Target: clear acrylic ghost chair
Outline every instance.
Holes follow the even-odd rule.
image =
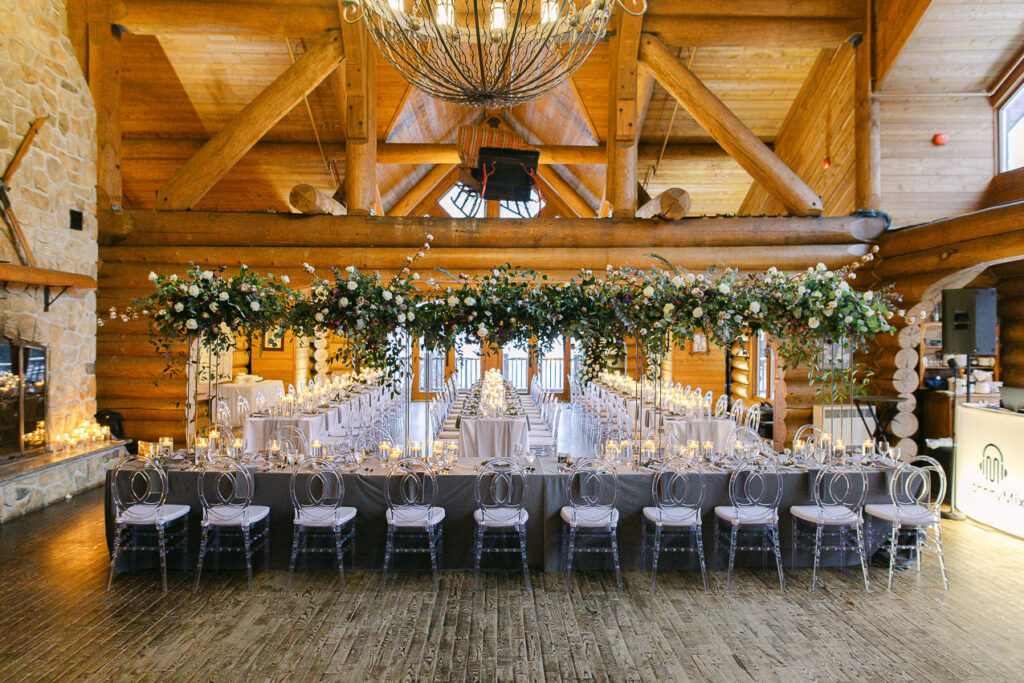
[[[294,456],[306,455],[310,454],[310,448],[306,435],[297,427],[290,425],[285,425],[275,430],[271,436],[271,440],[278,442],[282,455],[292,454]]]
[[[111,553],[107,589],[111,588],[117,562],[123,550],[157,552],[159,556],[163,591],[167,592],[167,553],[180,550],[182,554],[182,565],[187,562],[189,506],[165,504],[168,485],[165,470],[152,459],[141,456],[127,456],[119,462],[112,474],[110,490],[115,509],[113,546]]]
[[[647,548],[651,548],[652,569],[651,590],[655,588],[660,555],[665,552],[682,552],[695,554],[698,558],[705,590],[708,590],[707,574],[702,535],[702,508],[706,495],[706,480],[702,470],[685,459],[675,458],[665,463],[658,471],[652,481],[652,496],[657,506],[642,508],[643,517],[641,533],[641,556],[645,565],[647,560]]]
[[[389,455],[381,450],[381,445],[386,444],[389,448],[395,445],[395,442],[388,431],[378,427],[369,427],[361,432],[355,440],[354,448],[362,453],[365,460],[372,462],[386,463]]]
[[[565,561],[565,590],[568,592],[575,553],[611,553],[618,589],[622,590],[617,540],[617,524],[620,516],[616,506],[618,487],[615,465],[604,460],[589,458],[577,462],[572,468],[567,487],[567,495],[570,505],[561,507],[562,531],[562,556]],[[576,548],[577,539],[584,541],[607,541],[608,546],[594,545]]]
[[[388,508],[386,512],[387,534],[381,591],[386,583],[395,553],[412,553],[429,554],[432,568],[435,592],[439,589],[439,557],[443,557],[442,523],[445,516],[445,509],[433,506],[438,492],[435,475],[429,465],[421,460],[409,457],[400,459],[388,473],[386,481],[386,495]],[[396,546],[396,540],[416,540],[426,536],[427,546],[417,545]]]
[[[713,394],[712,390],[708,390],[704,395],[702,399],[703,411],[707,417],[712,417],[713,399]]]
[[[203,519],[201,523],[201,541],[195,579],[194,592],[198,589],[205,557],[208,552],[243,552],[245,557],[249,589],[252,590],[252,553],[263,546],[265,568],[269,568],[269,507],[251,504],[254,491],[254,479],[252,474],[238,459],[222,456],[209,461],[202,467],[197,480],[198,493],[203,509]],[[231,543],[241,539],[241,546],[224,544],[225,538]]]
[[[727,589],[731,589],[731,580],[737,551],[750,551],[762,553],[766,567],[768,553],[774,553],[777,566],[781,590],[785,591],[785,587],[779,539],[779,513],[778,508],[782,494],[782,479],[774,461],[761,455],[746,458],[733,472],[729,481],[730,506],[715,506],[714,553],[716,564],[719,557],[719,542],[729,542]],[[750,545],[740,545],[740,534],[748,536]]]
[[[214,396],[210,402],[210,411],[211,421],[229,425],[233,422],[231,407],[229,403],[225,398]]]
[[[747,458],[762,454],[766,449],[765,441],[754,431],[746,427],[736,427],[730,431],[725,446],[726,453],[735,464]]]
[[[797,431],[793,439],[793,451],[794,457],[809,461],[821,462],[820,458],[821,454],[820,451],[821,437],[823,433],[822,429],[818,426],[809,424],[801,426]]]
[[[732,404],[729,414],[730,418],[738,425],[741,424],[744,411],[744,403],[742,399],[736,399]]]
[[[728,409],[728,396],[725,394],[720,395],[715,404],[714,411],[714,417],[721,418],[727,417]]]
[[[921,556],[924,549],[933,550],[937,555],[944,589],[948,590],[949,586],[942,547],[940,506],[944,498],[947,484],[944,470],[936,460],[927,456],[918,456],[907,463],[903,463],[890,475],[889,488],[890,504],[870,504],[865,507],[865,512],[876,521],[891,528],[887,542],[890,557],[888,579],[888,590],[892,588],[896,557],[900,550],[914,550],[917,572],[921,571]],[[906,532],[903,538],[910,538],[901,542],[901,532]],[[932,484],[937,479],[937,487]]]
[[[345,493],[344,482],[339,468],[332,462],[324,458],[311,458],[295,466],[290,477],[290,493],[294,511],[293,538],[289,569],[289,592],[291,591],[292,577],[298,555],[312,553],[334,553],[337,560],[341,589],[345,591],[344,554],[347,550],[354,560],[356,508],[342,506]],[[312,539],[314,543],[311,548],[308,541]]]
[[[864,536],[863,507],[867,492],[868,482],[866,472],[858,466],[845,466],[830,464],[817,472],[813,487],[814,505],[799,505],[790,507],[792,522],[792,562],[795,569],[796,556],[799,549],[813,546],[814,558],[811,591],[816,589],[821,551],[838,551],[840,555],[840,569],[845,570],[846,551],[856,551],[859,557],[866,591],[869,587],[866,550]]]
[[[751,406],[746,412],[743,421],[743,426],[756,432],[758,431],[760,425],[761,411],[761,407],[759,403]]]
[[[526,549],[526,525],[529,513],[524,509],[527,481],[522,466],[511,458],[496,458],[485,465],[477,475],[475,493],[477,508],[474,512],[475,529],[474,540],[474,594],[477,590],[482,553],[520,553],[526,590],[531,590]],[[486,546],[488,540],[497,542],[492,548]]]
[[[247,398],[243,396],[238,396],[236,403],[236,417],[235,424],[244,428],[247,420],[251,413],[250,404]]]

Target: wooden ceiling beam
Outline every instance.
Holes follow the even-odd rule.
[[[550,166],[538,166],[538,175],[573,211],[577,216],[585,218],[595,218],[597,215],[595,211],[589,204],[554,168]]]
[[[440,201],[456,182],[459,174],[459,169],[457,166],[451,168],[447,174],[417,204],[408,214],[412,216],[422,216],[433,211],[434,207],[439,205]]]
[[[399,198],[391,208],[387,210],[387,217],[397,217],[411,215],[416,206],[453,170],[453,165],[437,164],[430,168],[413,186],[406,194]]]
[[[648,0],[648,15],[685,15],[726,17],[735,16],[812,18],[858,18],[864,15],[867,0],[673,0]]]
[[[216,182],[225,174],[283,117],[335,69],[344,58],[341,34],[332,31],[291,65],[208,141],[157,193],[157,207],[162,210],[181,210],[190,208],[203,197]]]
[[[638,54],[643,16],[638,16],[625,12],[620,4],[616,4],[610,22],[614,32],[610,42],[610,57],[612,61],[612,72],[609,80],[607,153],[605,197],[612,207],[612,216],[618,218],[634,217],[637,207],[637,196],[638,78]]]
[[[649,12],[644,21],[643,29],[645,33],[658,34],[664,42],[675,46],[696,47],[772,47],[833,48],[839,46],[853,35],[865,31],[864,18],[775,17],[753,16],[721,16],[653,15]]]
[[[790,212],[799,215],[820,215],[822,211],[822,199],[783,162],[705,85],[689,70],[663,42],[656,37],[645,33],[640,42],[640,58],[643,64],[661,84],[680,104],[728,153]]]
[[[121,52],[121,33],[119,28],[107,19],[104,5],[96,1],[88,3],[88,11],[90,19],[87,28],[87,76],[90,90],[96,105],[97,171],[97,206],[102,209],[118,209],[123,203],[123,183],[121,166],[122,142],[121,105],[122,101]]]
[[[347,57],[343,66],[345,75],[346,135],[346,171],[344,181],[345,203],[351,215],[368,215],[375,209],[376,177],[376,109],[377,103],[375,53],[365,22],[353,24],[342,21],[342,33]],[[338,1],[338,12],[343,13],[342,0]]]
[[[557,215],[566,218],[578,218],[579,215],[544,178],[542,175],[538,174],[538,178],[541,186],[540,191],[545,204],[544,208],[550,207],[551,216]],[[543,209],[540,215],[544,215]]]
[[[930,4],[932,0],[876,0],[873,7],[873,22],[871,39],[873,83],[876,90],[880,89],[895,63]]]
[[[425,143],[383,143],[378,146],[378,163],[387,164],[455,163],[460,163],[457,146],[453,144]],[[603,145],[592,146],[576,145],[538,145],[541,164],[605,164],[605,151]]]
[[[589,111],[589,109],[581,94],[575,81],[575,76],[568,78],[568,83],[578,107],[579,107],[584,117],[588,130],[596,143],[600,143],[605,139],[598,130]]]
[[[434,246],[465,248],[508,245],[539,247],[693,246],[735,246],[872,243],[882,235],[886,221],[884,216],[854,214],[835,217],[710,217],[665,221],[645,219],[613,219],[598,221],[582,218],[562,218],[556,223],[540,219],[454,219],[354,216],[305,216],[294,214],[257,212],[166,212],[130,210],[113,212],[103,210],[98,217],[102,243],[143,246],[172,244],[208,247],[235,244],[240,240],[251,246],[269,247],[294,245],[298,236],[308,246],[382,247],[412,247],[422,244],[427,234],[434,234]],[[987,212],[1004,216],[1003,226],[1020,226],[1020,208],[1012,215],[1003,209]],[[889,243],[902,237],[903,230],[884,234]],[[933,246],[926,231],[923,249]],[[921,242],[920,231],[911,242]]]

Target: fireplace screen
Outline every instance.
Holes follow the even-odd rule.
[[[45,419],[46,405],[47,362],[45,349],[24,344],[0,341],[0,460],[19,455],[43,451],[46,447]]]

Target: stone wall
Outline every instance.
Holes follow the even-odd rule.
[[[0,170],[6,167],[32,122],[41,116],[49,116],[11,182],[11,201],[39,267],[96,275],[97,259],[95,106],[68,36],[66,7],[63,0],[4,0],[0,5]],[[51,436],[95,414],[95,292],[70,289],[44,314],[42,288],[0,283],[0,336],[44,344],[50,349],[49,365],[48,422]],[[5,224],[0,229],[0,261],[22,264]],[[83,213],[83,230],[70,230],[70,211],[74,209]]]

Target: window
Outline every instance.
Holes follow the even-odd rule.
[[[450,216],[458,218],[465,217],[486,218],[486,202],[474,191],[457,182],[438,203]],[[534,189],[529,202],[500,201],[499,206],[499,218],[528,218],[538,216],[544,202],[537,197],[536,189]]]
[[[999,141],[1000,171],[1004,172],[1013,170],[1024,166],[1024,88],[1020,88],[999,110]]]

